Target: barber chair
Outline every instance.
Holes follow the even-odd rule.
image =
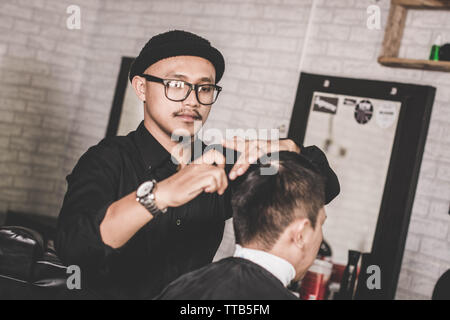
[[[67,268],[59,260],[55,252],[52,239],[48,239],[35,230],[21,226],[4,226],[0,228],[0,299],[52,299],[67,298],[69,291],[66,284],[67,279],[70,275],[66,273]]]

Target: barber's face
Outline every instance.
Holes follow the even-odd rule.
[[[192,90],[187,98],[183,101],[176,102],[170,100],[166,97],[164,85],[160,83],[147,81],[141,77],[143,86],[142,89],[144,94],[139,97],[146,101],[145,106],[145,116],[147,121],[159,130],[170,136],[174,133],[180,135],[184,135],[193,136],[196,132],[194,129],[194,121],[196,121],[195,129],[198,131],[207,118],[210,112],[211,106],[200,104],[196,97],[195,90]],[[161,60],[147,68],[144,73],[164,79],[182,80],[194,84],[215,84],[215,69],[211,62],[203,58],[192,56],[178,56],[168,58]]]

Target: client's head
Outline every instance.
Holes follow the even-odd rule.
[[[241,177],[234,187],[232,202],[235,234],[237,243],[244,247],[265,251],[283,258],[291,263],[296,271],[296,279],[301,279],[315,259],[322,241],[322,226],[326,218],[324,209],[325,195],[325,179],[314,168],[310,167],[303,157],[295,153],[289,152],[278,152],[278,160],[271,160],[270,165],[277,167],[278,171],[273,175],[261,175],[261,169],[269,164],[262,164],[252,165],[245,175]]]

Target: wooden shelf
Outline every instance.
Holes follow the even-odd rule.
[[[437,9],[435,10],[449,9],[450,7],[450,1],[448,0],[392,0],[392,4],[414,9]]]
[[[383,42],[382,52],[378,60],[379,63],[385,66],[391,67],[417,69],[450,72],[450,62],[444,61],[434,61],[398,58],[399,52],[408,9],[425,9],[450,10],[450,0],[391,0],[391,5]]]
[[[420,69],[424,70],[443,71],[450,72],[450,61],[435,61],[427,60],[409,59],[394,57],[390,57],[382,56],[377,59],[379,63],[385,66],[401,68]]]

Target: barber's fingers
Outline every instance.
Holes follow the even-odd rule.
[[[221,181],[218,191],[218,194],[221,195],[224,193],[228,186],[228,180],[227,175],[224,169],[218,169],[216,174],[220,177],[220,181]]]
[[[226,148],[232,149],[241,152],[245,152],[249,148],[249,144],[257,143],[261,150],[263,150],[265,153],[281,151],[283,150],[300,152],[299,148],[292,140],[288,139],[279,140],[251,139],[251,140],[238,137],[234,137],[231,139],[227,139],[222,141],[222,145]]]
[[[220,195],[222,195],[225,191],[228,186],[228,182],[226,174],[224,170],[217,167],[215,167],[208,172],[209,185],[203,190],[208,193],[216,192]],[[210,180],[212,176],[213,180]]]
[[[235,150],[240,152],[244,152],[246,147],[246,145],[249,140],[247,140],[237,136],[236,136],[231,139],[227,139],[222,141],[222,145],[226,148]]]
[[[266,151],[270,149],[270,145],[269,147],[270,142],[266,140],[246,140],[245,145],[241,145],[241,154],[236,163],[233,167],[229,174],[230,179],[233,180],[246,172],[251,164],[256,162],[258,158],[259,158],[268,152]]]
[[[242,154],[240,158],[234,166],[230,172],[230,179],[234,179],[238,176],[242,175],[247,171],[251,164],[255,163],[258,158],[263,154],[258,147],[259,146],[254,145],[256,146],[251,146],[248,150],[246,154]]]
[[[204,188],[204,192],[209,193],[215,192],[218,188],[220,182],[217,179],[214,175],[208,175],[204,180],[205,185]]]
[[[191,195],[191,199],[203,192],[210,193],[211,193],[215,192],[218,188],[220,184],[220,183],[214,175],[209,173],[205,174],[199,173],[195,178],[195,180],[190,181],[190,182],[187,187],[190,191],[189,192],[190,197]]]
[[[217,166],[204,164],[195,164],[193,163],[188,166],[187,170],[191,173],[185,178],[183,183],[189,191],[189,195],[194,196],[194,197],[204,191],[208,193],[218,192],[219,195],[223,194],[228,186],[228,183],[225,171],[224,169]]]
[[[229,173],[230,180],[233,180],[239,175],[243,174],[248,168],[247,164],[248,162],[249,152],[251,141],[243,139],[239,137],[235,136],[235,138],[222,141],[222,145],[226,148],[233,149],[239,152],[240,154],[236,162],[233,166]]]
[[[252,164],[253,163],[254,163],[260,158],[264,155],[270,152],[272,152],[271,149],[271,142],[266,140],[254,140],[253,143],[249,149],[248,159],[248,163]]]
[[[225,166],[225,158],[223,154],[218,151],[214,149],[211,149],[204,154],[192,162],[195,164],[207,164],[211,165],[216,164],[218,167],[223,169]]]

